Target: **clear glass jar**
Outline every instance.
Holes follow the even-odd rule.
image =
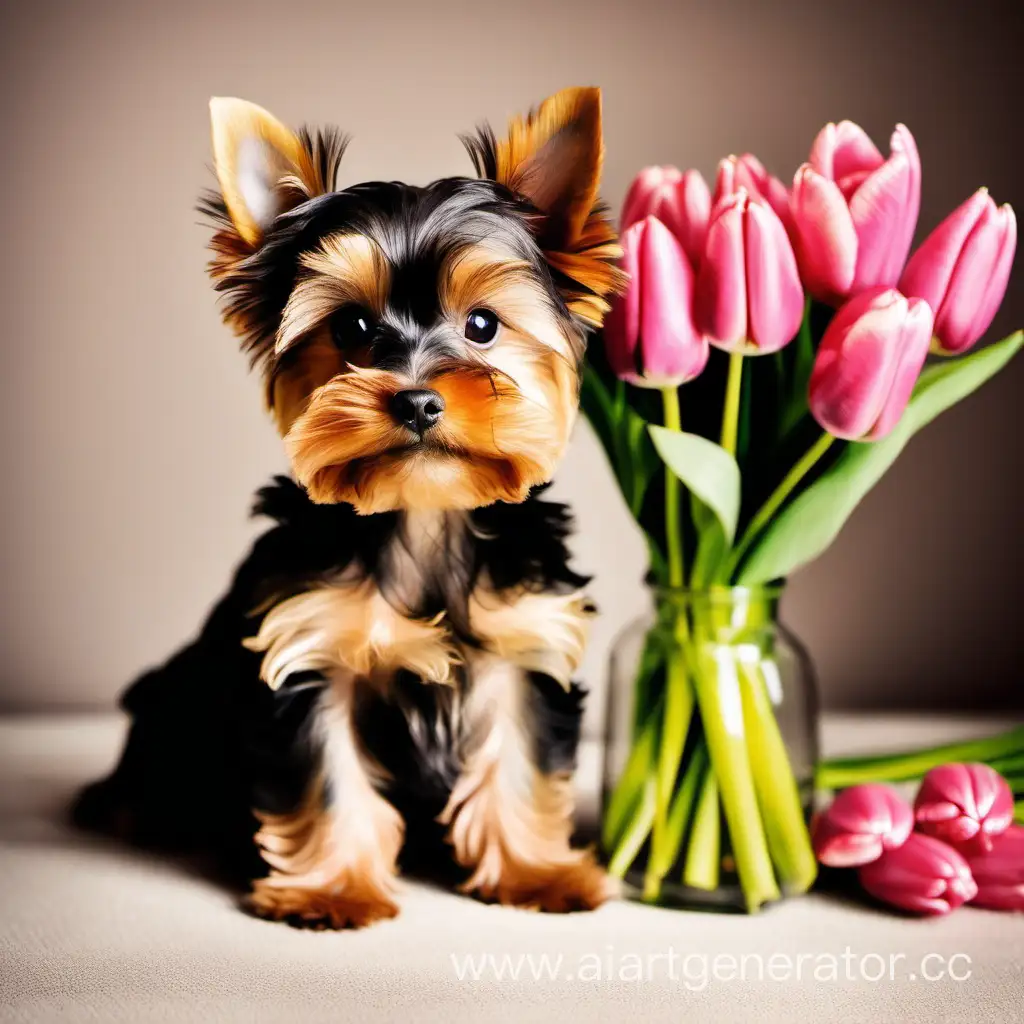
[[[703,590],[652,590],[652,609],[621,632],[612,647],[604,759],[603,852],[612,873],[623,880],[625,895],[666,906],[743,911],[807,889],[816,872],[807,834],[818,751],[818,700],[813,667],[806,649],[778,620],[781,587],[748,588],[716,587]]]

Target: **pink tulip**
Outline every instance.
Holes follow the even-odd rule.
[[[913,832],[903,845],[885,853],[876,861],[860,868],[858,876],[864,889],[875,898],[907,911],[923,914],[946,914],[973,898],[978,890],[967,862],[955,849],[930,836]]]
[[[744,188],[752,195],[759,196],[767,201],[782,222],[789,235],[792,231],[793,225],[789,191],[782,181],[768,172],[760,161],[753,154],[747,153],[738,157],[732,154],[719,163],[713,202],[713,208],[726,196],[734,193],[740,188]]]
[[[721,201],[715,208],[708,234],[704,257],[697,276],[695,314],[698,327],[708,335],[711,343],[726,350],[754,354],[772,353],[784,347],[796,334],[803,316],[804,296],[791,245],[781,222],[764,199],[750,195],[742,188]]]
[[[1005,294],[1016,245],[1017,227],[1014,212],[1008,204],[997,208],[984,187],[974,194],[944,220],[927,238],[911,258],[900,281],[900,288],[906,295],[924,298],[935,311],[933,350],[945,355],[962,353],[972,346],[988,328]]]
[[[994,840],[991,851],[977,853],[967,858],[978,889],[978,895],[971,901],[973,905],[999,910],[1024,911],[1024,827],[1012,824],[1005,832]]]
[[[708,187],[698,170],[689,170],[684,173],[673,167],[649,167],[639,173],[630,187],[623,205],[621,219],[622,232],[647,216],[657,217],[675,236],[682,246],[695,270],[698,266],[703,252],[710,217],[711,201]]]
[[[898,424],[929,350],[933,319],[929,304],[919,299],[907,299],[894,289],[875,288],[850,299],[833,317],[820,343],[809,385],[809,408],[816,419],[830,434],[849,440],[876,440],[886,435]]]
[[[707,362],[709,353],[708,342],[695,327],[692,316],[693,270],[680,244],[670,231],[655,217],[646,217],[626,230],[620,239],[623,250],[622,267],[631,277],[626,293],[617,299],[605,320],[604,332],[609,365],[620,378],[638,386],[664,388],[678,385],[699,375]]]
[[[915,140],[906,128],[898,124],[891,138],[891,155],[886,160],[859,126],[849,121],[826,125],[815,141],[808,161],[796,173],[791,199],[798,261],[806,287],[815,298],[834,304],[855,293],[878,286],[891,287],[897,283],[909,251],[919,211],[921,171]]]
[[[816,856],[820,863],[833,867],[851,867],[865,865],[879,858],[885,851],[901,846],[907,839],[913,829],[913,815],[910,808],[892,788],[881,784],[862,784],[842,790],[828,809],[816,817],[812,824],[812,840]]]
[[[953,763],[933,768],[924,777],[914,805],[917,828],[967,852],[981,852],[992,848],[992,838],[1004,832],[1012,822],[1014,810],[1013,795],[1007,782],[997,771],[982,763],[961,764]]]

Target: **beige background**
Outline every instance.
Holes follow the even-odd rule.
[[[780,174],[791,175],[823,121],[851,116],[884,143],[895,120],[905,120],[916,134],[924,161],[924,230],[981,184],[1022,208],[1018,60],[1024,41],[1020,2],[924,3],[567,3],[258,3],[37,3],[3,6],[0,108],[3,133],[2,413],[4,417],[0,704],[10,707],[108,705],[126,680],[191,634],[255,530],[244,515],[252,490],[283,465],[277,439],[259,409],[258,388],[219,321],[203,269],[206,233],[192,209],[199,190],[210,183],[206,100],[212,94],[237,94],[266,105],[288,122],[337,122],[356,137],[342,168],[342,185],[380,176],[420,182],[470,169],[455,135],[485,117],[496,123],[565,84],[600,83],[606,97],[607,196],[617,205],[634,170],[653,161],[695,165],[710,175],[721,154],[750,148]],[[918,440],[857,514],[833,550],[792,582],[786,614],[816,656],[829,706],[1024,707],[1020,682],[1019,406],[1024,360]],[[595,443],[582,429],[557,484],[579,513],[578,565],[598,573],[594,591],[605,612],[585,672],[599,696],[609,636],[642,605],[643,549],[618,501]],[[1021,259],[997,331],[1024,321]]]

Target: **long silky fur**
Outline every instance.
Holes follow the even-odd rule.
[[[256,542],[196,639],[164,664],[142,675],[121,699],[133,722],[121,760],[113,775],[82,792],[75,813],[80,824],[159,846],[212,852],[233,879],[264,872],[251,841],[260,824],[252,809],[271,815],[289,814],[301,807],[321,756],[322,742],[315,724],[325,685],[324,674],[312,667],[281,678],[275,691],[259,679],[264,652],[247,648],[243,641],[259,635],[262,624],[284,600],[317,590],[342,576],[371,580],[386,594],[395,586],[385,554],[396,538],[401,519],[392,513],[361,517],[346,505],[315,505],[295,482],[282,476],[259,492],[253,513],[274,523]],[[364,692],[356,709],[362,741],[388,780],[383,792],[401,812],[410,830],[410,854],[425,870],[444,870],[443,832],[434,820],[446,803],[460,767],[457,716],[465,680],[460,672],[450,684],[431,687],[408,673],[398,673],[387,696]],[[445,564],[459,572],[454,580],[447,571],[428,581],[410,615],[427,621],[443,610],[452,633],[468,650],[479,646],[463,597],[462,610],[450,587],[467,596],[483,578],[498,589],[570,594],[588,581],[570,567],[566,541],[572,522],[565,506],[543,499],[541,487],[521,504],[496,504],[470,513],[467,522],[450,535],[455,548]],[[574,762],[582,709],[582,690],[530,673],[529,707],[538,764],[545,772],[568,770]]]

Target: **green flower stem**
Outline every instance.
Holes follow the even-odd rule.
[[[718,658],[708,650],[698,648],[699,666],[694,676],[696,693],[710,757],[711,769],[716,778],[741,885],[749,911],[755,911],[765,902],[778,899],[780,894],[774,876],[753,780],[744,730],[739,680],[732,658]],[[725,645],[715,645],[720,652]]]
[[[685,582],[682,542],[680,507],[680,481],[666,464],[665,471],[665,514],[666,544],[668,563],[668,583],[671,588],[681,588]],[[681,431],[681,416],[678,389],[665,387],[662,391],[664,416],[664,425],[668,430]]]
[[[1014,819],[1017,823],[1024,824],[1024,800],[1020,800],[1015,803]]]
[[[720,445],[732,455],[736,455],[743,372],[743,353],[734,352],[730,354],[723,413]]]
[[[670,805],[680,767],[687,734],[694,707],[694,695],[686,673],[682,647],[669,654],[665,710],[658,756],[656,803],[652,839],[652,851],[667,851],[671,846]],[[679,611],[679,619],[686,613]]]
[[[683,873],[684,885],[707,891],[712,891],[719,886],[721,855],[721,828],[720,807],[717,781],[713,771],[705,771],[703,777]]]
[[[811,843],[799,791],[771,702],[760,665],[740,662],[744,724],[748,738],[748,750],[758,802],[764,823],[769,851],[783,890],[788,895],[801,894],[809,890],[817,875],[817,863]]]
[[[836,438],[832,435],[824,431],[817,441],[794,466],[752,519],[739,543],[730,557],[726,569],[726,579],[731,579],[736,569],[754,541],[768,524],[800,482],[827,451]]]
[[[694,703],[693,691],[688,681],[684,656],[688,630],[685,607],[674,608],[673,636],[674,644],[667,654],[665,705],[658,755],[656,801],[653,827],[652,846],[662,849],[667,839],[670,805],[681,761]],[[680,482],[670,468],[665,466],[665,486],[666,546],[668,558],[668,580],[671,588],[681,588],[685,582],[680,505]],[[677,431],[682,430],[678,391],[675,387],[662,390],[665,428]]]
[[[980,761],[988,763],[1024,753],[1024,725],[992,737],[943,745],[907,753],[866,757],[833,759],[820,762],[816,772],[816,787],[823,789],[836,790],[866,782],[893,782],[917,779],[936,766],[952,762]]]
[[[629,817],[640,805],[646,780],[651,777],[655,758],[655,749],[658,733],[658,714],[650,715],[628,756],[626,763],[608,803],[602,830],[602,842],[605,850],[611,853],[620,842],[629,822]]]
[[[707,769],[707,753],[702,743],[698,743],[684,773],[681,783],[677,790],[669,812],[667,827],[660,835],[656,834],[653,840],[644,883],[644,898],[652,900],[657,898],[662,880],[678,860],[684,832],[689,821],[700,783]]]
[[[652,775],[646,780],[639,805],[608,866],[609,875],[621,879],[635,859],[651,830],[655,811],[656,781]]]

